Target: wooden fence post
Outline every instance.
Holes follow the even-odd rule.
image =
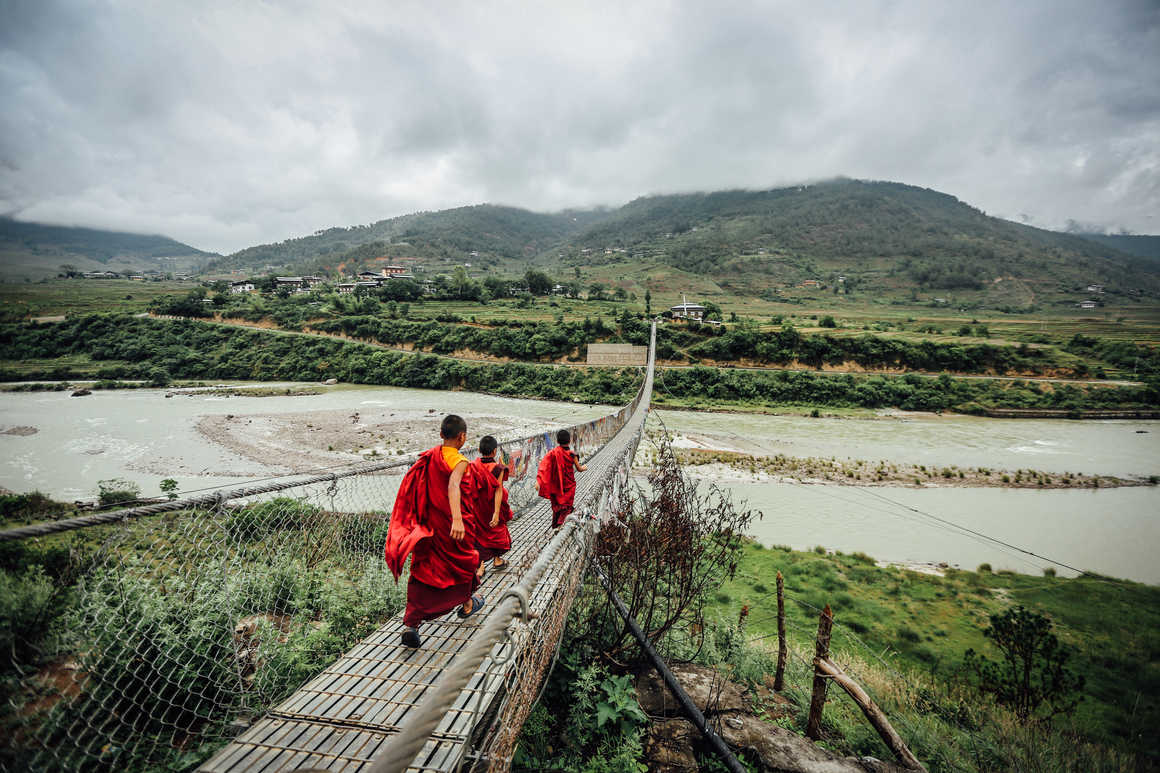
[[[815,669],[825,674],[846,691],[859,707],[888,747],[903,764],[907,768],[925,773],[925,768],[909,749],[906,744],[893,727],[885,715],[869,695],[836,664],[827,657],[820,657],[815,660]]]
[[[784,687],[784,674],[788,651],[786,635],[786,628],[784,598],[784,582],[782,574],[779,570],[776,579],[777,621],[778,656],[773,690],[780,693]]]
[[[806,732],[807,737],[815,741],[820,739],[820,727],[827,689],[828,678],[817,663],[821,660],[828,658],[833,619],[831,607],[827,604],[820,614],[815,653],[815,673],[813,681],[811,702]]]

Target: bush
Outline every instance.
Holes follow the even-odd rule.
[[[17,663],[34,662],[37,655],[45,649],[43,642],[62,613],[63,607],[56,596],[53,583],[40,566],[32,566],[18,574],[0,570],[0,651],[8,656],[0,660],[5,668]]]
[[[106,506],[133,502],[140,498],[141,490],[137,483],[123,479],[107,479],[98,481],[99,494],[98,501],[101,506]]]
[[[232,510],[225,520],[224,527],[227,534],[234,539],[240,541],[253,541],[277,531],[300,530],[316,522],[321,509],[313,505],[288,497],[278,497],[267,501],[242,507]]]
[[[1051,619],[1022,606],[1017,606],[990,617],[990,626],[983,633],[1001,653],[1001,658],[995,662],[970,649],[965,653],[964,662],[967,670],[976,674],[978,691],[992,694],[999,703],[1010,707],[1021,721],[1027,722],[1036,717],[1049,720],[1054,715],[1072,713],[1083,696],[1079,694],[1085,681],[1084,676],[1072,673],[1066,666],[1071,654],[1071,648],[1061,644],[1052,632]]]

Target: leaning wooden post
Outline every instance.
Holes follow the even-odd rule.
[[[909,749],[901,737],[895,730],[883,712],[866,692],[843,671],[840,667],[827,657],[820,657],[815,660],[815,668],[829,677],[847,692],[863,712],[866,718],[879,734],[887,746],[908,769],[925,772],[925,768]]]
[[[784,674],[788,651],[786,635],[786,627],[784,597],[784,580],[780,570],[776,577],[777,621],[778,655],[773,689],[778,693],[784,689]]]
[[[820,727],[827,689],[828,678],[819,666],[815,664],[815,673],[813,682],[811,702],[806,732],[807,737],[815,741],[820,739]],[[833,619],[831,607],[827,604],[820,614],[815,653],[815,662],[828,658]]]

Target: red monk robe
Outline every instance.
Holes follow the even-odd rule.
[[[512,518],[509,495],[503,484],[508,475],[508,469],[488,456],[473,460],[469,468],[475,493],[474,510],[476,521],[476,546],[482,563],[499,557],[511,549],[511,539],[507,524]],[[500,494],[500,508],[496,518],[495,502],[497,493]]]
[[[414,629],[423,621],[438,617],[467,602],[478,585],[476,573],[480,560],[475,548],[475,520],[472,510],[474,487],[470,472],[465,473],[461,485],[461,509],[466,533],[462,540],[451,539],[452,516],[448,488],[452,470],[459,461],[467,461],[456,448],[441,445],[424,452],[404,477],[394,505],[385,547],[385,559],[397,581],[408,555],[412,556],[404,625]]]
[[[553,527],[560,527],[574,508],[576,459],[574,455],[566,445],[558,445],[546,454],[541,461],[537,475],[538,495],[550,500],[553,513]]]

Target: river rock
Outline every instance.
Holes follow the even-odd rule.
[[[907,773],[907,769],[895,763],[882,761],[872,758],[853,758],[841,757],[822,748],[794,731],[771,724],[751,715],[733,714],[725,718],[716,729],[734,751],[743,751],[760,762],[761,770],[782,773]]]
[[[700,738],[700,734],[688,720],[677,718],[657,720],[649,728],[649,732],[645,747],[645,755],[650,773],[680,773],[699,770],[695,755],[693,743]]]
[[[76,390],[72,392],[70,396],[74,397],[78,397],[91,395],[91,390],[83,388]]]
[[[739,686],[727,680],[712,668],[691,664],[676,664],[670,667],[677,680],[698,708],[707,713],[751,711],[752,702]],[[668,690],[659,674],[652,668],[638,675],[636,683],[637,698],[643,710],[653,716],[675,716],[681,714],[680,706]]]
[[[325,385],[336,385],[338,382],[336,378],[328,378],[322,383]]]

